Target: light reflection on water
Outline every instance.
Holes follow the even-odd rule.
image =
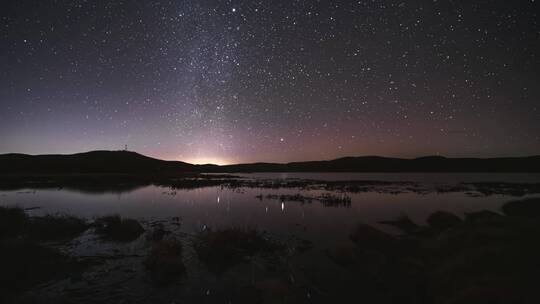
[[[0,205],[16,205],[26,208],[41,207],[27,211],[33,215],[63,213],[90,218],[113,214],[140,219],[148,232],[134,242],[121,244],[100,241],[89,231],[69,244],[67,251],[76,256],[137,256],[137,258],[109,260],[90,269],[85,274],[86,281],[81,284],[63,280],[31,290],[39,298],[62,299],[70,289],[77,302],[118,303],[118,298],[126,299],[126,304],[152,298],[152,303],[223,303],[223,297],[247,286],[256,286],[264,291],[269,286],[290,286],[292,293],[302,293],[303,297],[333,298],[337,296],[353,298],[370,291],[370,287],[357,284],[359,272],[339,265],[328,256],[328,250],[350,247],[349,236],[359,221],[393,233],[392,228],[377,222],[392,219],[405,213],[418,223],[423,223],[429,214],[437,210],[450,211],[461,216],[465,213],[485,209],[498,211],[504,202],[518,198],[504,195],[472,196],[462,192],[407,192],[396,194],[376,192],[346,193],[351,199],[351,204],[327,207],[319,201],[309,203],[281,200],[280,195],[319,197],[330,192],[323,190],[248,188],[235,189],[216,187],[182,190],[156,186],[144,186],[127,191],[87,192],[65,189],[0,191]],[[196,233],[204,230],[230,227],[255,228],[287,244],[285,252],[267,260],[259,256],[250,262],[245,261],[232,268],[224,275],[212,274],[200,260],[193,246]],[[142,263],[151,245],[147,237],[152,235],[152,222],[164,221],[165,225],[183,245],[182,260],[188,270],[179,282],[166,288],[150,288]],[[297,248],[298,240],[306,240],[312,248],[302,253]],[[176,217],[180,218],[180,227],[173,225]],[[213,302],[208,298],[215,293],[216,297]],[[287,256],[288,252],[294,252],[294,256]]]
[[[40,207],[29,212],[34,215],[57,213],[64,213],[89,218],[113,214],[137,218],[156,219],[180,217],[182,221],[182,230],[189,233],[199,231],[205,225],[209,227],[250,227],[281,235],[292,234],[315,241],[347,238],[349,232],[359,222],[376,225],[384,229],[390,229],[376,223],[380,221],[392,219],[402,214],[406,214],[421,224],[429,214],[437,210],[451,211],[459,215],[469,212],[485,209],[498,211],[503,203],[514,198],[498,195],[483,197],[472,197],[460,192],[423,194],[411,193],[394,194],[370,192],[348,194],[352,200],[350,207],[326,207],[317,201],[306,203],[265,198],[269,194],[301,194],[311,196],[317,196],[328,191],[318,190],[240,188],[230,189],[218,187],[210,187],[191,190],[176,190],[155,186],[147,186],[124,193],[85,193],[67,190],[5,191],[0,192],[0,205],[17,205],[25,208]],[[255,198],[262,193],[263,199]]]

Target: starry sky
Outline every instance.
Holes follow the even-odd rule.
[[[192,162],[222,164],[261,161],[281,162],[335,158],[345,156],[374,155],[405,157],[432,155],[485,157],[540,154],[540,52],[539,1],[442,1],[298,1],[294,0],[252,1],[171,0],[166,1],[101,1],[3,0],[0,6],[0,153],[72,153],[98,149],[117,150],[125,148],[159,158]]]

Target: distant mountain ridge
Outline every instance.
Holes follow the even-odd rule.
[[[178,161],[166,161],[153,158],[129,151],[91,151],[82,153],[63,155],[38,155],[16,154],[4,154],[0,155],[0,173],[12,173],[53,174],[79,173],[85,174],[124,173],[128,174],[145,173],[186,172],[196,171],[194,165]]]
[[[92,151],[82,153],[63,155],[44,155],[4,154],[0,155],[0,174],[105,174],[110,173],[133,174],[149,174],[197,172],[217,173],[254,172],[540,172],[540,156],[492,158],[448,158],[440,156],[429,156],[411,159],[393,158],[374,156],[344,157],[333,160],[281,163],[256,163],[219,166],[215,165],[196,165],[178,161],[166,161],[153,158],[129,151]]]
[[[375,156],[362,156],[360,157],[346,157],[333,160],[322,161],[293,162],[285,164],[259,163],[222,166],[219,168],[220,172],[540,172],[540,156],[495,158],[448,158],[440,156],[429,156],[411,159],[392,158]]]

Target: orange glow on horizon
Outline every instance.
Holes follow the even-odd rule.
[[[176,158],[177,160],[185,162],[192,164],[201,165],[207,164],[222,165],[227,165],[231,164],[231,162],[227,160],[218,157],[214,157],[196,156],[197,157],[189,158],[184,158],[180,157]]]

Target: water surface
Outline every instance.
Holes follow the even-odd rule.
[[[346,232],[359,222],[373,224],[405,214],[422,224],[428,215],[437,210],[445,210],[461,215],[465,213],[485,209],[498,211],[502,204],[514,198],[508,195],[472,196],[468,193],[460,192],[440,193],[436,192],[424,193],[407,192],[398,194],[373,192],[346,193],[351,199],[350,206],[326,207],[316,201],[305,203],[266,198],[267,195],[297,194],[314,197],[330,192],[322,190],[250,188],[233,189],[220,187],[208,187],[190,190],[183,190],[151,185],[126,192],[84,192],[72,190],[44,189],[34,190],[0,191],[0,205],[16,205],[26,208],[40,207],[29,212],[36,215],[55,213],[64,213],[89,218],[112,214],[117,214],[129,217],[155,219],[178,217],[182,219],[184,230],[193,232],[205,227],[252,227],[280,234],[299,233],[307,237],[321,238],[321,234],[333,238],[347,236]],[[540,182],[540,174],[426,174],[410,173],[400,174],[378,173],[255,173],[240,175],[247,178],[280,179],[312,179],[336,181],[342,180],[410,181],[426,184],[433,183],[450,185],[461,182]]]
[[[0,191],[0,205],[14,205],[26,208],[29,215],[69,214],[91,219],[99,216],[115,214],[138,219],[148,232],[134,242],[122,244],[101,241],[89,230],[60,249],[82,259],[98,257],[104,261],[84,273],[81,281],[63,280],[42,285],[30,290],[33,296],[40,299],[49,299],[52,303],[67,296],[75,302],[117,303],[121,300],[131,303],[224,303],[222,299],[254,289],[267,291],[262,297],[268,303],[289,303],[292,296],[300,303],[327,302],[331,299],[357,297],[359,289],[363,294],[374,292],[372,287],[355,286],[362,274],[339,265],[329,257],[328,252],[337,248],[351,248],[350,234],[359,223],[365,223],[394,234],[399,232],[378,222],[405,214],[421,225],[433,211],[444,210],[462,216],[466,213],[486,209],[498,212],[504,203],[517,198],[508,194],[486,195],[465,190],[437,191],[438,186],[449,187],[464,182],[539,183],[540,174],[449,174],[309,173],[257,173],[241,175],[247,179],[276,180],[276,184],[293,179],[313,179],[331,181],[345,181],[352,180],[396,182],[394,186],[368,187],[358,192],[327,191],[325,187],[272,188],[213,186],[187,190],[151,185],[113,191],[61,189],[28,189]],[[287,245],[285,253],[273,258],[256,257],[221,274],[212,273],[200,261],[193,248],[194,241],[201,231],[232,227],[255,229]],[[188,270],[180,281],[167,287],[153,288],[145,274],[143,262],[151,245],[149,238],[157,223],[163,224],[172,236],[183,243],[182,259]],[[350,204],[326,205],[316,200],[310,202],[288,201],[280,195],[298,195],[315,198],[328,193],[339,197],[350,197]],[[404,181],[418,183],[423,191],[412,190]],[[304,242],[310,243],[308,251],[299,251],[297,245]],[[519,198],[535,196],[526,195]]]

